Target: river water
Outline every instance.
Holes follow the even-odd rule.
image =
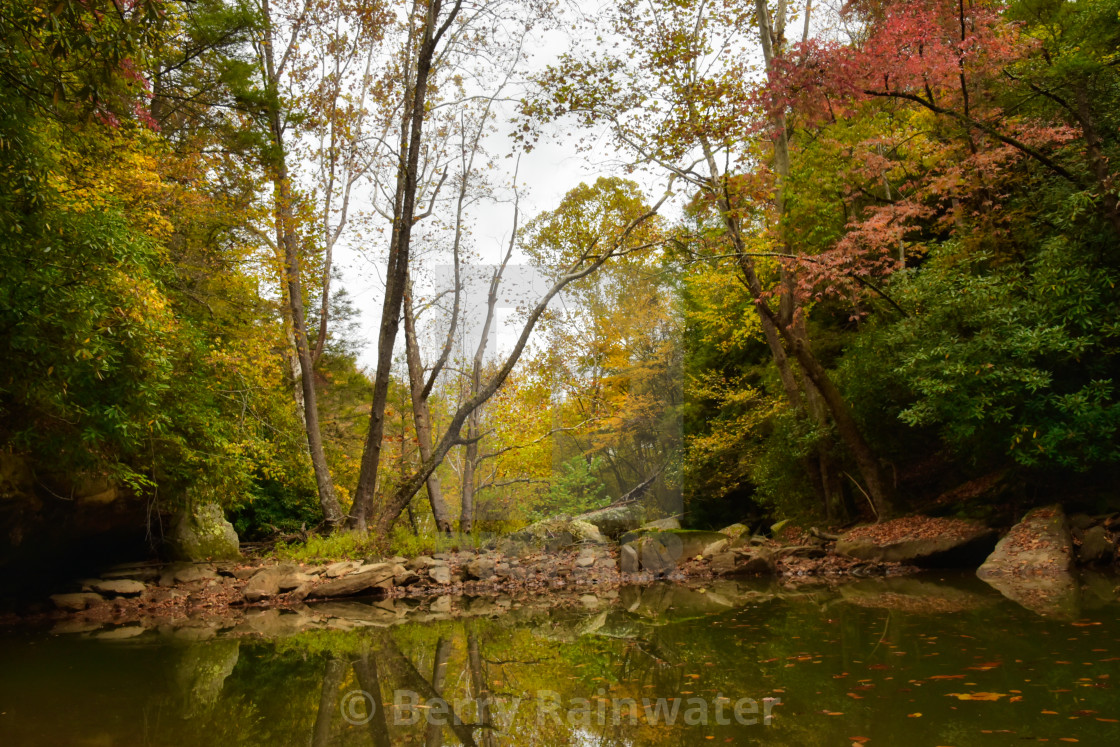
[[[506,600],[453,600],[462,617],[362,601],[298,614],[313,625],[278,624],[296,619],[273,611],[269,625],[179,627],[0,632],[0,745],[429,745],[473,743],[483,745],[691,745],[704,744],[954,746],[1048,743],[1120,744],[1120,629],[1115,578],[1096,577],[1082,587],[1078,609],[1043,616],[1024,608],[971,577],[936,574],[902,579],[871,579],[827,587],[718,581],[691,587],[663,585],[629,589],[564,610]]]

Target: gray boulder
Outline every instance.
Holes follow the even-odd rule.
[[[1060,506],[1054,505],[1032,510],[1001,539],[994,550],[976,572],[981,579],[1007,575],[1025,576],[1067,574],[1072,571],[1074,555],[1071,537],[1064,512]]]
[[[393,567],[385,562],[363,567],[348,575],[329,581],[310,590],[307,598],[329,598],[350,596],[384,590],[393,587],[394,575]]]
[[[631,544],[627,544],[620,547],[620,568],[623,573],[637,573],[640,569],[638,548]]]
[[[136,596],[144,592],[146,588],[145,584],[135,580],[117,579],[111,580],[98,580],[90,583],[89,586],[95,592],[106,595],[115,596]]]
[[[57,608],[70,611],[81,611],[99,604],[103,603],[104,599],[99,594],[88,592],[79,592],[81,593],[60,594],[52,595],[50,598]]]
[[[217,560],[232,560],[240,558],[239,543],[238,537],[231,524],[225,518],[222,510],[217,504],[201,504],[181,512],[175,517],[168,539],[170,552],[173,559],[188,561]]]
[[[595,526],[600,533],[611,539],[616,539],[625,532],[634,530],[641,526],[645,519],[645,508],[640,504],[634,503],[612,506],[578,515],[575,519],[587,522]]]
[[[474,580],[487,580],[493,577],[496,572],[496,564],[494,560],[486,557],[479,557],[468,563],[465,567],[465,571],[468,578]]]
[[[1115,558],[1116,548],[1104,526],[1094,526],[1084,530],[1081,536],[1081,542],[1077,549],[1077,556],[1079,563],[1087,565],[1109,563]]]
[[[450,568],[446,565],[435,565],[428,568],[428,574],[430,579],[435,583],[441,585],[447,585],[451,583],[451,573]]]
[[[836,554],[856,559],[878,562],[894,562],[935,567],[976,567],[991,551],[997,540],[997,533],[983,524],[963,520],[937,519],[906,517],[882,524],[855,528],[840,537],[835,546]]]
[[[990,556],[977,571],[977,576],[1011,600],[1041,615],[1061,619],[1075,619],[1080,613],[1080,586],[1073,572],[1074,554],[1069,528],[1064,512],[1060,506],[1054,505],[1032,510],[1001,539]]]

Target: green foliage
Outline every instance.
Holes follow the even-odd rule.
[[[273,552],[277,558],[305,563],[311,563],[344,560],[361,560],[378,554],[374,540],[351,532],[338,532],[327,536],[313,535],[303,542],[282,543],[277,545]]]
[[[1056,467],[1082,471],[1120,459],[1120,406],[1116,391],[1119,305],[1115,291],[1116,272],[1083,263],[1077,248],[1058,236],[1048,240],[1029,261],[994,264],[989,256],[975,253],[960,257],[948,246],[939,249],[921,271],[911,275],[892,289],[915,315],[863,335],[847,359],[849,388],[864,408],[889,391],[900,397],[892,402],[899,420],[909,427],[935,429],[947,449],[966,460],[989,466],[1009,459],[1025,467]]]
[[[531,514],[534,520],[538,520],[561,514],[574,515],[597,509],[608,505],[610,500],[606,493],[606,486],[600,481],[598,474],[603,465],[601,458],[576,456],[563,463],[557,475],[554,475],[547,493],[539,504],[535,506]]]

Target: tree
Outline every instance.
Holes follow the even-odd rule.
[[[788,268],[781,269],[784,279],[774,288],[765,284],[758,265],[760,253],[749,249],[746,234],[761,227],[749,223],[749,194],[739,194],[743,175],[752,173],[753,152],[745,146],[760,128],[775,127],[774,162],[779,196],[774,219],[778,246],[760,254],[764,256],[794,256],[782,247],[783,171],[788,171],[787,135],[781,117],[768,122],[742,116],[758,108],[738,30],[757,19],[765,58],[770,64],[781,51],[774,48],[785,25],[785,4],[781,4],[777,23],[772,23],[765,7],[738,3],[714,7],[702,3],[627,2],[606,16],[605,25],[628,44],[615,53],[568,54],[558,66],[541,76],[542,97],[525,108],[528,116],[549,119],[570,115],[588,127],[606,125],[620,147],[629,150],[636,159],[660,165],[695,188],[722,224],[725,241],[736,258],[739,274],[751,298],[791,406],[815,408],[814,398],[818,395],[860,471],[879,516],[891,512],[890,489],[880,465],[835,383],[815,354],[804,330],[804,316]],[[799,381],[790,359],[796,363],[803,378]],[[771,306],[773,297],[780,299],[776,309]]]

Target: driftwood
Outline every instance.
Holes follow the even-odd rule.
[[[659,468],[642,482],[633,488],[614,502],[609,507],[624,505],[638,500],[647,492],[661,472],[663,468]]]
[[[809,530],[810,534],[823,540],[834,541],[838,540],[841,536],[840,534],[835,534],[822,531],[815,527],[811,527]]]

